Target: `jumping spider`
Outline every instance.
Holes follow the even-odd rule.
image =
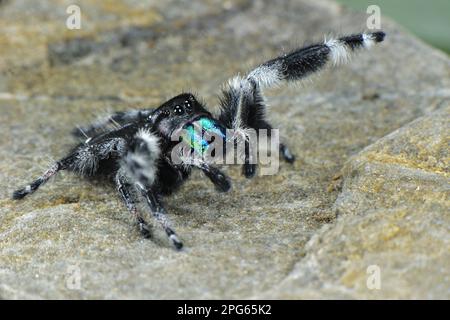
[[[262,90],[280,84],[283,80],[290,81],[299,80],[321,69],[330,63],[334,65],[346,61],[352,52],[360,48],[367,48],[376,43],[383,41],[385,34],[381,32],[352,35],[301,48],[261,64],[244,77],[236,76],[227,83],[220,98],[221,110],[218,116],[214,116],[190,93],[183,93],[169,100],[156,109],[147,109],[118,112],[111,115],[106,119],[75,131],[76,136],[86,135],[87,139],[75,147],[67,156],[56,162],[36,180],[24,188],[13,192],[13,199],[20,199],[32,193],[61,170],[68,170],[86,176],[106,176],[115,182],[118,191],[127,208],[136,220],[140,230],[145,237],[151,237],[150,227],[136,208],[136,196],[141,195],[145,200],[150,212],[163,229],[176,249],[181,249],[183,245],[168,220],[161,198],[175,191],[189,176],[193,167],[200,169],[220,191],[228,191],[231,186],[229,178],[216,167],[205,161],[186,163],[181,166],[172,164],[170,155],[175,143],[169,139],[175,130],[190,128],[200,122],[209,124],[205,130],[217,131],[224,133],[226,128],[240,130],[247,128],[260,129],[271,129],[271,125],[265,119],[266,108]],[[243,164],[243,174],[250,179],[255,173],[256,165],[247,161]],[[288,162],[294,162],[294,157],[283,143],[279,147],[282,158]],[[200,140],[201,148],[208,147],[208,141]],[[246,159],[250,156],[245,152]]]

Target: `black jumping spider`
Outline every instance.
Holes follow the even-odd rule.
[[[175,247],[180,250],[183,245],[170,224],[161,200],[161,196],[173,193],[189,176],[193,166],[201,170],[220,191],[228,191],[231,186],[229,178],[217,168],[206,161],[187,162],[180,165],[174,164],[171,158],[171,152],[177,142],[171,141],[171,135],[178,129],[192,129],[194,125],[202,125],[204,130],[221,134],[223,139],[231,139],[225,135],[226,129],[242,130],[247,128],[260,129],[271,129],[271,125],[265,119],[265,105],[262,89],[274,86],[284,80],[291,81],[299,80],[321,69],[329,63],[334,64],[345,62],[351,53],[357,49],[367,47],[384,40],[384,32],[376,32],[348,36],[299,49],[261,64],[246,76],[242,77],[238,76],[230,80],[223,91],[221,99],[221,113],[215,118],[190,92],[176,96],[155,109],[146,109],[114,113],[102,122],[98,122],[84,128],[80,128],[75,134],[79,136],[84,135],[88,139],[75,147],[67,156],[56,162],[39,178],[24,188],[13,192],[13,199],[20,199],[33,192],[61,170],[69,170],[86,176],[105,175],[114,180],[121,198],[136,220],[141,231],[145,237],[150,237],[150,227],[137,209],[135,195],[141,195],[145,200],[152,215],[164,230]],[[249,161],[249,152],[245,149],[243,172],[246,177],[253,177],[257,165]],[[294,158],[285,145],[279,144],[281,155],[287,162],[293,162]],[[208,146],[209,142],[201,138],[198,142],[202,153]],[[192,144],[194,149],[199,147]]]

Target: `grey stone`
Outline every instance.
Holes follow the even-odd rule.
[[[266,292],[261,296],[275,298],[330,298],[437,299],[448,299],[450,284],[448,268],[450,260],[449,206],[450,184],[449,174],[450,164],[449,158],[450,100],[445,107],[429,115],[422,117],[379,140],[350,159],[342,170],[343,188],[333,206],[340,216],[334,223],[324,227],[308,242],[305,256],[279,285]],[[379,276],[379,287],[374,286],[369,279],[374,276]]]

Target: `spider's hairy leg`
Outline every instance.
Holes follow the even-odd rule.
[[[134,197],[130,190],[134,187],[129,183],[127,182],[124,174],[119,170],[116,175],[115,179],[117,190],[119,193],[128,210],[136,221],[140,231],[142,235],[146,238],[151,238],[151,229],[150,225],[149,225],[138,211]]]
[[[385,33],[381,31],[370,33],[364,33],[341,37],[336,39],[329,39],[320,44],[316,44],[297,49],[288,54],[277,57],[262,64],[248,74],[247,80],[252,79],[262,88],[278,85],[282,80],[291,81],[299,80],[322,69],[329,64],[336,65],[343,63],[348,62],[352,52],[365,48],[369,48],[375,44],[384,40]]]
[[[280,142],[279,145],[279,151],[281,155],[286,162],[291,163],[295,162],[295,156],[291,153],[289,149],[285,144]],[[264,119],[259,119],[259,120],[255,126],[255,127],[259,129],[263,129],[267,130],[267,134],[270,139],[271,134],[271,130],[273,129],[272,125],[267,121]]]
[[[247,178],[252,178],[256,175],[257,166],[252,159],[252,153],[250,150],[255,147],[251,145],[246,140],[245,145],[244,164],[242,170],[243,175]],[[290,151],[288,147],[283,143],[279,143],[279,151],[282,158],[287,162],[291,164],[295,162],[295,157]],[[259,130],[263,129],[267,130],[267,136],[270,140],[272,127],[268,122],[262,120],[258,123],[253,126]]]
[[[99,169],[101,161],[102,160],[110,158],[118,158],[125,154],[127,148],[127,144],[124,138],[120,137],[119,131],[114,131],[108,136],[104,135],[82,143],[75,147],[70,154],[60,161],[65,164],[66,169],[82,175],[89,176],[96,174]]]
[[[227,176],[217,168],[213,166],[211,166],[205,163],[200,164],[200,168],[216,187],[219,191],[224,192],[228,192],[231,188],[231,183],[229,177]]]
[[[183,165],[187,166],[191,166],[200,169],[210,180],[216,187],[218,191],[224,192],[228,192],[231,188],[231,182],[229,177],[216,167],[211,165],[205,161],[200,159],[192,158],[182,158],[183,162]]]
[[[311,74],[320,70],[328,64],[334,65],[347,61],[351,53],[361,48],[369,48],[374,44],[383,41],[385,34],[380,32],[358,34],[334,39],[325,40],[323,43],[297,49],[288,54],[277,57],[258,66],[244,77],[237,76],[229,80],[223,91],[221,99],[221,113],[219,119],[230,128],[237,130],[247,127],[248,117],[261,118],[265,118],[265,107],[264,98],[261,91],[265,88],[272,87],[280,84],[283,80],[292,81],[300,80]]]
[[[248,128],[259,129],[267,129],[269,134],[272,128],[266,120],[266,105],[262,92],[264,88],[276,86],[284,81],[295,81],[300,80],[322,69],[328,65],[335,65],[348,61],[351,53],[362,48],[368,48],[375,44],[384,40],[385,34],[380,31],[378,32],[357,34],[334,39],[325,40],[323,43],[297,49],[288,54],[277,57],[260,65],[243,77],[238,76],[229,80],[223,91],[221,99],[221,112],[218,118],[226,127],[232,129],[236,132],[243,131]],[[246,147],[245,160],[243,171],[247,177],[251,177],[255,174],[256,166],[250,163],[249,154]],[[282,156],[286,161],[291,163],[296,159],[284,144],[280,144],[279,148]]]
[[[116,154],[119,155],[123,153],[125,149],[125,143],[124,139],[116,137],[112,137],[107,139],[100,139],[99,141],[90,143],[82,143],[75,147],[67,156],[56,162],[37,179],[24,188],[14,191],[13,195],[13,199],[21,199],[37,190],[37,189],[48,181],[60,171],[65,170],[73,171],[82,175],[92,175],[96,173],[100,160],[108,158],[112,155]]]
[[[248,141],[244,141],[245,145],[244,164],[242,167],[243,173],[246,178],[252,178],[254,177],[256,173],[257,165],[254,163],[252,154],[251,149],[252,147]]]
[[[166,215],[166,212],[162,204],[159,200],[157,192],[152,187],[156,179],[158,172],[158,167],[157,163],[160,157],[161,152],[159,144],[159,138],[149,131],[144,130],[140,130],[135,136],[133,145],[131,145],[121,164],[121,169],[134,184],[139,193],[143,196],[152,215],[165,232],[176,249],[181,249],[183,245],[173,229],[169,220]]]
[[[250,80],[245,84],[246,80],[241,80],[245,83],[239,83],[233,82],[229,83],[229,90],[224,92],[224,97],[221,101],[222,109],[219,119],[229,127],[238,132],[245,128],[250,128],[254,129],[257,136],[260,134],[259,130],[266,130],[267,136],[270,139],[273,128],[266,119],[266,103],[260,87],[255,81]],[[253,160],[253,156],[256,146],[251,145],[249,141],[245,140],[245,145],[244,164],[242,170],[243,174],[248,178],[255,177],[257,166]],[[279,149],[280,153],[284,160],[290,163],[294,162],[295,158],[285,144],[279,143]]]
[[[38,178],[24,188],[14,191],[12,197],[13,199],[17,200],[21,199],[37,190],[40,186],[44,184],[51,178],[57,174],[60,170],[64,170],[65,168],[64,164],[62,162],[58,161],[57,161],[47,170]]]
[[[251,146],[246,145],[245,154],[245,162],[243,166],[243,173],[246,178],[252,178],[256,174],[256,170],[257,166],[254,162],[251,161],[251,152],[249,152]],[[288,147],[284,143],[280,142],[278,145],[279,153],[283,160],[291,164],[295,162],[295,155],[293,155]],[[267,121],[263,119],[259,119],[259,120],[251,125],[258,130],[266,130],[267,138],[270,140],[273,127]]]
[[[136,133],[133,141],[129,147],[127,154],[122,158],[121,168],[128,177],[134,181],[146,186],[151,186],[156,178],[158,168],[157,167],[157,162],[160,156],[161,152],[159,144],[159,138],[149,131],[141,129]]]
[[[163,205],[160,201],[156,192],[154,192],[151,188],[145,187],[138,183],[136,186],[141,193],[141,194],[145,199],[150,210],[152,215],[155,219],[160,225],[165,232],[169,239],[173,245],[177,250],[181,250],[183,248],[183,244],[178,237],[176,233],[172,227],[170,221],[167,216],[165,209]]]
[[[115,112],[109,115],[104,116],[100,118],[92,123],[86,126],[79,126],[72,130],[72,135],[78,138],[83,138],[87,139],[96,135],[114,130],[119,128],[127,124],[134,122],[143,122],[153,111],[153,109],[134,109],[131,110]]]

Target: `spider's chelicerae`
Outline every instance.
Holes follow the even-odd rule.
[[[385,35],[382,31],[347,36],[302,48],[263,63],[243,77],[237,76],[227,83],[221,97],[221,110],[219,115],[214,116],[191,93],[184,93],[174,97],[155,109],[132,110],[114,113],[104,120],[76,131],[78,136],[85,135],[87,139],[75,147],[68,155],[57,161],[37,179],[25,187],[14,192],[13,199],[20,199],[32,193],[61,170],[68,170],[87,176],[105,175],[115,182],[117,190],[126,206],[135,219],[140,230],[145,237],[151,237],[151,229],[136,206],[137,200],[142,197],[155,220],[160,224],[176,249],[181,249],[183,245],[168,220],[162,201],[162,196],[172,193],[189,177],[192,168],[199,168],[220,191],[228,191],[231,186],[229,178],[216,167],[207,161],[194,161],[175,165],[171,158],[171,152],[176,143],[170,137],[177,130],[190,128],[201,123],[204,130],[225,133],[227,129],[241,130],[250,128],[255,129],[272,129],[265,117],[266,107],[262,93],[263,89],[280,84],[283,80],[290,81],[299,80],[323,68],[329,64],[335,65],[346,61],[352,52],[361,48],[368,48],[374,44],[383,41]],[[247,178],[255,175],[256,165],[245,160],[242,171]],[[278,145],[282,158],[288,162],[294,162],[294,157],[283,143]],[[209,142],[200,137],[199,145],[193,144],[193,148],[200,146],[202,152]],[[223,134],[223,139],[234,139]],[[250,155],[245,148],[246,160]]]

